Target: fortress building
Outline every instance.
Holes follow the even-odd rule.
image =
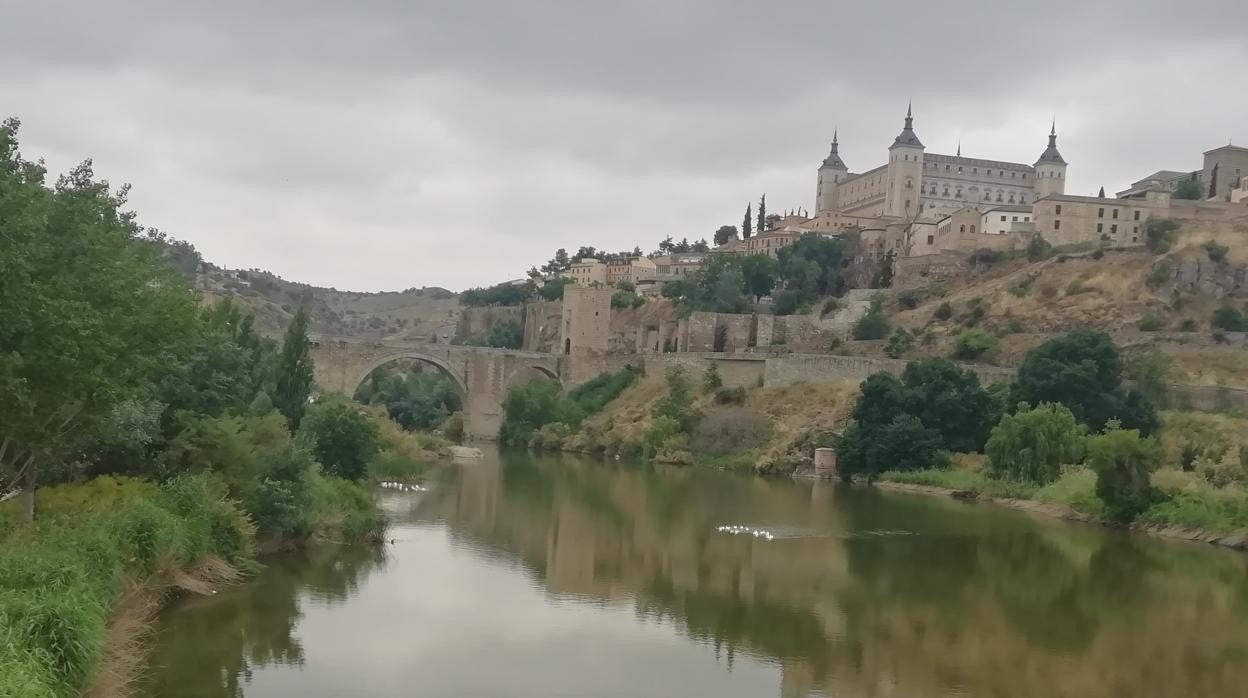
[[[908,106],[903,129],[889,148],[887,163],[858,174],[851,173],[839,154],[835,131],[830,153],[818,169],[816,205],[818,213],[828,212],[847,216],[934,220],[968,207],[981,209],[1006,205],[1031,206],[1035,200],[1049,195],[1064,194],[1067,164],[1057,150],[1055,124],[1051,128],[1047,147],[1033,165],[993,160],[963,157],[960,146],[956,155],[929,154],[914,131],[912,111]]]

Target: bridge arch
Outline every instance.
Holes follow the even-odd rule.
[[[353,397],[361,386],[375,370],[393,362],[405,360],[412,360],[431,365],[439,369],[441,373],[449,378],[457,391],[461,405],[466,405],[468,400],[469,392],[462,376],[458,375],[446,360],[418,350],[409,350],[392,353],[374,360],[370,363],[365,365],[359,374],[351,378],[350,382],[345,386],[347,395]]]

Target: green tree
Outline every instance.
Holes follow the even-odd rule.
[[[1166,253],[1173,244],[1180,226],[1178,222],[1170,219],[1161,219],[1151,218],[1144,223],[1145,240],[1147,248],[1154,253]]]
[[[307,334],[308,318],[307,313],[301,308],[296,313],[289,324],[285,334],[277,366],[273,403],[286,418],[292,432],[298,430],[300,422],[306,410],[313,383],[313,368]]]
[[[519,349],[523,344],[523,330],[519,322],[512,320],[503,320],[492,324],[489,332],[483,340],[483,345],[489,347]]]
[[[854,340],[876,340],[886,338],[890,330],[890,324],[883,309],[882,299],[878,296],[872,299],[870,307],[867,313],[854,323],[851,334]]]
[[[573,402],[563,399],[559,383],[545,378],[536,378],[530,382],[513,386],[509,389],[503,403],[504,417],[498,438],[503,445],[523,446],[528,444],[534,432],[547,424],[558,422],[574,427],[579,426],[581,415]]]
[[[751,211],[752,211],[751,204],[747,204],[747,208],[745,212],[741,231],[743,239],[748,239],[751,235],[753,229]]]
[[[1033,409],[1022,409],[1012,415],[1005,415],[992,431],[985,447],[988,470],[996,476],[1041,485],[1055,481],[1059,477],[1061,466],[1081,463],[1086,446],[1086,428],[1076,422],[1074,415],[1064,405],[1045,403]]]
[[[721,246],[725,244],[729,241],[737,238],[738,232],[736,226],[724,225],[717,229],[713,237],[714,245]]]
[[[374,422],[361,412],[357,406],[337,397],[329,397],[319,401],[309,410],[300,430],[310,436],[315,456],[327,473],[350,480],[359,480],[364,476],[369,462],[376,456],[380,449],[378,428]]]
[[[807,296],[806,301],[821,296],[839,295],[841,280],[840,274],[844,257],[843,246],[840,240],[812,232],[801,234],[792,244],[781,249],[777,255],[779,263],[779,275],[787,288],[799,290]]]
[[[1214,311],[1211,318],[1211,327],[1216,330],[1222,330],[1230,332],[1237,332],[1248,331],[1248,315],[1231,306],[1221,306]]]
[[[1154,438],[1142,438],[1138,430],[1122,430],[1112,423],[1104,433],[1091,438],[1087,444],[1088,462],[1097,474],[1096,493],[1105,505],[1106,515],[1112,520],[1123,523],[1130,522],[1159,499],[1159,493],[1151,486],[1150,475],[1160,458],[1160,450]]]
[[[1068,407],[1079,421],[1098,431],[1111,419],[1118,418],[1123,424],[1148,434],[1157,428],[1156,412],[1147,399],[1137,393],[1126,391],[1122,384],[1123,365],[1117,349],[1107,334],[1091,330],[1077,330],[1048,341],[1028,353],[1018,370],[1014,388],[1015,401],[1037,404],[1047,402],[1063,404]]]
[[[72,454],[101,433],[115,407],[125,401],[150,397],[151,387],[171,371],[192,344],[195,320],[194,299],[180,277],[157,257],[155,247],[135,241],[139,228],[132,213],[123,211],[127,189],[112,193],[108,181],[96,180],[89,160],[62,176],[51,190],[44,185],[45,168],[21,158],[17,142],[18,121],[11,119],[0,125],[0,332],[0,492],[21,484],[23,516],[28,520],[34,517],[34,493],[39,474],[65,473]]]
[[[560,247],[555,253],[554,257],[545,264],[540,270],[548,276],[556,276],[566,272],[570,269],[572,261],[566,249]]]
[[[539,296],[544,300],[549,301],[553,301],[562,299],[565,287],[574,283],[572,279],[568,277],[557,277],[544,283],[538,290]]]
[[[740,263],[740,268],[743,279],[745,292],[754,297],[756,301],[770,294],[775,287],[778,264],[770,255],[749,255],[743,258]]]
[[[968,361],[984,358],[989,358],[995,355],[999,348],[999,341],[995,336],[976,329],[970,329],[959,334],[955,340],[952,356],[956,359]]]
[[[1174,190],[1173,198],[1187,200],[1198,200],[1202,198],[1202,191],[1198,181],[1190,178],[1180,183]]]
[[[914,341],[914,335],[904,328],[898,328],[895,329],[889,338],[884,350],[887,356],[895,359],[899,358],[912,348]]]
[[[926,426],[939,433],[944,450],[956,452],[980,452],[999,416],[994,400],[980,385],[977,375],[972,370],[964,370],[949,361],[938,358],[927,358],[908,363],[902,375],[903,397],[903,412],[916,416]]]
[[[842,480],[848,481],[855,476],[863,476],[870,484],[885,470],[916,470],[946,467],[948,463],[941,450],[940,437],[935,431],[924,426],[920,420],[912,415],[898,414],[887,423],[875,429],[868,429],[859,424],[850,425],[837,440],[838,474]]]
[[[1124,361],[1124,375],[1144,397],[1158,404],[1163,404],[1168,392],[1170,358],[1154,346],[1150,346],[1126,354]]]
[[[757,232],[761,233],[765,231],[766,219],[766,197],[764,193],[760,199],[760,203],[756,219],[757,223]]]

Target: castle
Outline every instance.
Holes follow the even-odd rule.
[[[1057,150],[1055,123],[1050,130],[1047,147],[1033,165],[961,156],[961,147],[955,155],[927,153],[923,144],[914,131],[912,109],[908,107],[903,128],[888,150],[888,163],[858,174],[851,173],[839,154],[838,138],[835,132],[829,154],[817,171],[816,211],[859,217],[890,217],[909,220],[938,219],[961,209],[1006,205],[1030,206],[1037,199],[1064,192],[1068,164]]]

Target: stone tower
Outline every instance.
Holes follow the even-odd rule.
[[[816,205],[816,212],[828,210],[835,210],[839,204],[838,190],[841,183],[847,178],[849,171],[839,155],[837,132],[834,128],[834,136],[832,141],[830,153],[825,159],[818,170]]]
[[[904,128],[890,147],[885,198],[884,214],[904,218],[914,218],[920,213],[924,156],[925,148],[914,132],[913,127],[912,107],[908,105]]]
[[[1036,162],[1034,166],[1036,180],[1034,185],[1036,199],[1051,195],[1064,193],[1065,179],[1067,164],[1058,151],[1056,143],[1055,121],[1053,122],[1049,136],[1048,146]]]

